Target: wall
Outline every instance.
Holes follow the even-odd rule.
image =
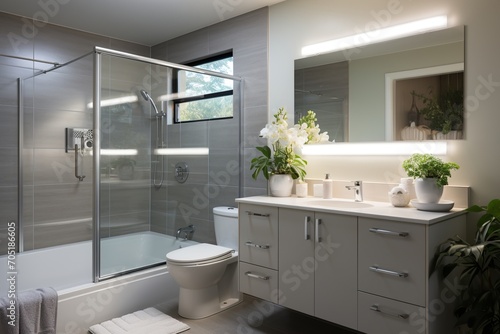
[[[233,50],[235,62],[234,75],[245,78],[244,109],[242,114],[245,126],[240,135],[238,124],[241,118],[237,117],[232,121],[210,122],[180,127],[169,133],[170,142],[191,146],[210,146],[211,156],[202,161],[188,161],[199,193],[193,193],[193,186],[186,188],[173,183],[169,195],[166,191],[153,198],[153,231],[171,233],[190,222],[199,225],[198,235],[206,235],[205,241],[215,241],[211,209],[219,205],[235,205],[234,199],[239,196],[239,169],[227,185],[219,171],[233,173],[233,162],[238,160],[239,148],[245,156],[246,166],[256,153],[255,146],[265,143],[257,137],[260,130],[265,124],[268,107],[267,57],[268,27],[268,9],[264,8],[169,41],[152,48],[36,21],[0,12],[0,53],[64,63],[91,51],[95,45],[141,55],[150,56],[175,62],[185,62],[223,51]],[[26,155],[24,163],[28,167],[25,179],[30,186],[24,192],[29,195],[24,200],[27,214],[24,218],[25,250],[90,239],[91,235],[92,197],[91,169],[87,169],[87,178],[79,183],[73,175],[73,155],[64,153],[64,127],[92,127],[92,118],[83,104],[70,114],[61,109],[59,115],[53,112],[56,107],[49,101],[58,99],[46,99],[49,103],[30,115],[37,115],[37,124],[28,128],[38,137],[30,142],[30,152]],[[32,63],[0,57],[0,81],[2,85],[0,105],[0,156],[0,243],[6,242],[6,222],[17,219],[18,187],[17,164],[18,156],[17,121],[17,78],[33,74]],[[102,207],[105,216],[103,233],[114,234],[106,223],[116,219],[136,222],[126,227],[127,231],[146,229],[143,210],[138,204],[150,200],[142,189],[131,187],[130,182],[104,184],[103,191],[117,190],[119,197]],[[263,180],[251,181],[248,168],[243,168],[243,196],[266,193],[268,185]],[[64,69],[67,77],[80,84],[81,67]],[[82,86],[62,85],[65,97],[80,92]],[[76,222],[68,229],[50,223],[60,221],[62,216],[66,222]],[[109,214],[119,208],[131,218]],[[167,161],[168,174],[165,179],[173,180],[173,173],[168,164],[175,161]],[[154,85],[157,74],[154,69],[149,77]],[[183,212],[176,210],[179,203],[187,204]],[[85,79],[91,84],[92,72],[88,72]],[[184,214],[184,219],[175,219],[176,212]],[[52,66],[36,64],[44,70]],[[85,94],[91,96],[91,85]],[[177,221],[175,226],[166,222]],[[43,127],[47,132],[38,132]],[[34,104],[34,94],[30,103]],[[58,166],[57,174],[53,166]]]
[[[31,135],[25,143],[25,152],[24,159],[26,170],[24,178],[26,182],[24,203],[25,207],[25,250],[90,239],[92,234],[91,224],[92,210],[92,182],[90,176],[80,183],[74,176],[72,154],[65,154],[64,128],[69,127],[92,127],[92,117],[85,109],[85,103],[81,98],[83,94],[89,99],[92,95],[92,69],[90,61],[90,72],[83,73],[80,63],[37,77],[34,84],[28,85],[26,90],[30,99],[26,99],[27,112],[25,132]],[[148,47],[40,22],[0,12],[0,54],[40,59],[53,62],[64,63],[91,52],[96,45],[108,48],[149,56],[150,48]],[[32,62],[0,57],[0,243],[0,254],[6,251],[6,227],[9,220],[17,221],[18,191],[18,141],[17,78],[30,76],[34,71]],[[52,65],[36,63],[37,69],[49,69]],[[90,85],[83,89],[81,84],[85,81]],[[79,96],[79,99],[69,101],[71,96]],[[69,108],[60,107],[62,104],[73,106]],[[86,172],[91,176],[91,171],[89,167]],[[52,224],[57,221],[63,224]]]
[[[167,166],[170,170],[168,176],[169,188],[152,190],[153,208],[152,229],[159,232],[173,234],[177,228],[193,223],[197,230],[194,236],[195,241],[215,242],[212,208],[216,206],[236,206],[234,199],[239,197],[240,172],[234,170],[239,158],[239,149],[244,158],[242,185],[242,195],[266,194],[268,184],[262,180],[252,181],[249,169],[250,159],[257,154],[255,147],[265,143],[258,138],[259,130],[265,126],[268,107],[267,91],[268,47],[268,7],[214,25],[157,45],[152,48],[152,57],[182,64],[232,50],[234,62],[234,75],[244,79],[243,109],[240,115],[236,114],[232,119],[168,125],[167,130],[167,145],[175,147],[209,147],[210,151],[208,158],[179,157],[174,159],[168,159]],[[172,168],[176,162],[185,160],[192,172],[184,185],[173,181]],[[240,117],[243,117],[243,126],[240,140],[239,127]],[[175,225],[170,223],[175,220]]]
[[[282,105],[291,111],[293,107],[293,77],[294,59],[301,57],[300,51],[302,46],[370,30],[377,26],[393,25],[422,18],[445,14],[448,16],[449,26],[466,25],[465,87],[466,105],[465,130],[467,139],[459,141],[450,141],[448,146],[449,150],[446,160],[457,162],[461,167],[459,171],[454,172],[449,184],[458,185],[469,185],[471,189],[471,203],[485,205],[491,199],[499,197],[498,156],[496,145],[500,140],[498,128],[500,117],[498,110],[500,103],[500,66],[498,66],[498,54],[500,50],[500,41],[497,36],[500,26],[497,16],[500,11],[500,1],[434,0],[413,1],[409,0],[376,0],[368,2],[355,2],[347,0],[314,0],[305,2],[300,0],[288,0],[270,8],[269,88],[270,106],[268,118]],[[408,156],[386,157],[332,157],[309,157],[308,177],[321,177],[328,171],[334,179],[350,180],[359,179],[376,182],[394,182],[405,175],[400,163]],[[474,233],[474,217],[469,216],[468,227],[469,236]]]

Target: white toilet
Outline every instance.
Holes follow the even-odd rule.
[[[202,243],[169,252],[166,256],[168,270],[180,287],[178,312],[181,317],[192,319],[199,319],[212,315],[238,303],[241,299],[238,287],[238,209],[230,207],[214,207],[213,212],[217,245]]]

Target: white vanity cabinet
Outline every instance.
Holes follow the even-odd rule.
[[[411,208],[394,208],[390,204],[372,202],[373,206],[366,209],[334,209],[307,204],[307,199],[256,196],[238,199],[240,210],[240,288],[243,292],[328,321],[369,334],[411,333],[428,334],[454,333],[453,303],[457,297],[456,281],[451,278],[447,281],[440,281],[437,274],[431,275],[431,265],[437,246],[444,241],[457,235],[465,236],[465,225],[466,217],[463,211],[447,212],[424,212]]]
[[[279,213],[279,285],[280,293],[279,304],[298,311],[351,328],[357,328],[357,284],[355,280],[357,269],[357,218],[353,216],[280,208]]]

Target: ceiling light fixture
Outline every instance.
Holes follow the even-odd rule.
[[[101,155],[114,156],[133,156],[138,155],[138,150],[136,149],[101,149],[100,151]]]
[[[138,101],[138,97],[136,95],[132,95],[130,96],[125,96],[116,98],[101,100],[101,102],[100,106],[103,107],[124,104],[129,103],[133,103]],[[93,107],[93,102],[91,102],[87,104],[87,108],[92,109]]]
[[[182,156],[189,155],[208,155],[209,153],[209,148],[207,147],[200,147],[196,148],[163,148],[155,149],[154,152],[155,155],[184,155]]]
[[[447,27],[447,16],[438,16],[429,18],[398,25],[371,31],[367,31],[362,33],[328,41],[307,46],[302,48],[302,56],[308,56],[351,48],[352,48],[401,37]]]

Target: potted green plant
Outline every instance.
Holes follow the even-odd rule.
[[[451,170],[459,169],[459,165],[453,162],[445,162],[431,154],[427,154],[415,153],[407,159],[403,161],[402,167],[406,171],[407,175],[415,179],[415,191],[417,199],[420,203],[438,203],[442,195],[443,190],[443,186],[448,184],[448,177],[451,177]]]
[[[470,243],[458,237],[447,240],[438,247],[434,259],[432,269],[440,274],[444,280],[451,275],[458,275],[458,296],[454,311],[457,321],[456,326],[467,329],[471,333],[493,334],[500,333],[500,199],[494,199],[486,206],[472,205],[467,211],[473,213],[483,213],[477,221],[477,231],[474,240]]]
[[[463,90],[448,90],[440,94],[437,98],[433,96],[432,90],[429,90],[429,97],[422,94],[413,94],[416,96],[424,103],[424,107],[419,111],[423,118],[429,122],[429,126],[433,132],[433,139],[460,139],[463,126],[464,108],[464,99]]]
[[[315,124],[316,116],[314,112],[309,111],[307,115],[299,120],[299,123],[289,128],[287,120],[287,114],[284,108],[280,108],[274,116],[274,121],[261,130],[260,137],[267,138],[272,147],[267,145],[260,147],[255,147],[262,155],[252,159],[250,169],[253,170],[252,177],[257,180],[258,175],[262,173],[269,182],[270,189],[273,196],[290,196],[293,186],[293,180],[298,179],[303,180],[306,174],[305,168],[308,163],[297,153],[303,145],[308,143],[328,141],[328,137],[326,133],[320,133],[319,126]]]

